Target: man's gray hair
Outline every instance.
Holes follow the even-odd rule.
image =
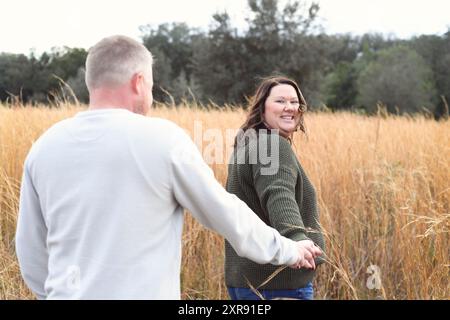
[[[124,84],[132,78],[135,73],[143,73],[147,80],[151,79],[153,58],[151,54],[144,45],[128,37],[118,35],[109,37],[103,39],[90,49],[86,61],[86,74],[85,81],[89,90],[95,89],[101,87],[114,87]]]

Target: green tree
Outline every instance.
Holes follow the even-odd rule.
[[[87,57],[87,51],[83,49],[77,48],[73,48],[66,47],[62,48],[53,48],[50,55],[50,59],[48,67],[52,73],[63,80],[67,80],[72,77],[76,77],[79,70],[85,66],[85,62]]]
[[[80,67],[77,72],[76,76],[72,77],[69,78],[66,82],[67,86],[69,87],[71,91],[67,92],[68,88],[64,88],[66,89],[66,91],[65,95],[69,97],[73,94],[74,94],[79,103],[89,103],[89,93],[86,85],[85,78],[85,69],[84,67]]]
[[[358,73],[353,63],[345,62],[340,62],[333,72],[328,74],[323,84],[325,86],[322,90],[325,96],[325,104],[333,110],[350,108],[354,106],[357,94],[357,89],[356,84]]]
[[[203,93],[219,104],[226,102],[231,103],[240,103],[245,102],[246,97],[253,93],[256,84],[260,78],[275,74],[283,74],[294,78],[299,81],[307,98],[317,91],[323,61],[320,40],[308,34],[313,28],[313,23],[319,8],[315,3],[308,7],[302,2],[290,2],[280,10],[278,0],[248,0],[250,15],[247,21],[248,29],[240,33],[232,27],[227,13],[218,14],[214,15],[214,23],[208,34],[207,38],[197,44],[194,49],[194,57],[195,75],[202,88]]]
[[[20,96],[23,100],[27,101],[29,97],[33,94],[33,89],[28,79],[30,77],[32,68],[30,62],[26,56],[22,54],[16,54],[0,53],[0,97],[1,101],[5,101],[9,96]]]
[[[450,102],[450,30],[442,36],[434,35],[425,35],[411,39],[411,47],[415,49],[425,60],[432,70],[433,74],[433,78],[436,88],[437,93],[434,98],[433,101],[436,106],[434,111],[436,118],[439,118],[446,113],[446,107],[444,101],[441,97],[444,97],[447,102]]]
[[[248,67],[249,57],[244,45],[236,30],[231,27],[230,18],[227,13],[222,13],[213,15],[214,22],[208,34],[208,38],[200,39],[195,42],[193,59],[194,63],[194,74],[199,83],[202,96],[204,101],[213,101],[219,104],[244,101],[242,97],[247,87],[249,75]]]
[[[169,98],[168,93],[174,97],[178,102],[187,90],[187,88],[180,88],[181,83],[189,84],[195,81],[192,79],[193,67],[192,59],[193,55],[193,42],[199,37],[201,37],[201,33],[194,29],[189,28],[185,23],[177,23],[167,24],[160,24],[156,29],[149,25],[140,27],[143,37],[143,43],[153,55],[155,59],[154,74],[154,84],[155,82],[154,95],[155,99],[161,101],[168,101]]]
[[[419,111],[424,107],[430,108],[432,104],[432,99],[435,93],[432,81],[432,72],[423,59],[413,50],[405,46],[397,46],[379,51],[375,60],[366,65],[366,66],[359,76],[357,81],[359,95],[358,93],[357,102],[365,107],[370,111],[375,111],[377,103],[382,103],[386,105],[389,112],[395,113],[397,109],[401,112],[414,112]]]
[[[249,56],[247,63],[250,74],[257,78],[275,74],[282,74],[293,78],[299,82],[307,101],[314,104],[318,102],[318,94],[322,71],[325,65],[324,53],[321,36],[313,36],[309,34],[316,29],[315,20],[320,9],[317,3],[313,3],[308,6],[306,2],[300,1],[288,2],[283,9],[279,9],[279,2],[275,0],[248,0],[252,18],[248,20],[249,30],[244,40]],[[253,86],[254,82],[248,82]]]

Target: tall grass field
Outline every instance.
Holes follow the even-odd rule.
[[[296,132],[293,142],[293,148],[316,189],[320,208],[320,220],[325,234],[327,262],[319,267],[314,284],[316,299],[450,299],[450,120],[437,122],[424,116],[407,117],[379,115],[371,117],[347,113],[321,113],[306,113],[307,137]],[[57,108],[21,106],[15,107],[0,105],[0,299],[35,299],[21,278],[14,248],[14,239],[23,162],[33,142],[52,124],[84,110],[85,106],[63,104]],[[223,238],[219,235],[206,230],[187,213],[183,236],[182,282],[182,299],[228,299],[224,282],[224,261]],[[227,130],[239,128],[247,115],[242,109],[222,108],[198,108],[187,105],[180,105],[175,107],[160,106],[153,109],[150,116],[165,118],[174,121],[193,136],[200,123],[202,130],[219,129],[225,134]],[[226,162],[210,164],[219,182],[224,185],[227,177]]]

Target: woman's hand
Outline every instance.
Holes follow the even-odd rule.
[[[314,259],[322,254],[321,249],[317,246],[310,240],[303,240],[297,242],[299,253],[300,258],[297,263],[289,267],[299,269],[303,267],[311,269],[315,269],[315,264]]]

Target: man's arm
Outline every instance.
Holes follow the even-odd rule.
[[[189,210],[196,219],[206,227],[216,231],[227,239],[239,255],[261,264],[270,263],[276,265],[294,265],[300,261],[300,251],[297,243],[280,235],[276,230],[268,226],[243,202],[234,195],[230,194],[217,182],[212,171],[204,161],[198,150],[188,135],[183,132],[178,135],[175,148],[171,151],[171,176],[174,195],[180,205]]]
[[[38,196],[34,187],[27,165],[25,163],[21,189],[19,211],[16,234],[16,251],[22,276],[25,282],[38,299],[45,299],[46,297],[44,286],[48,273],[48,255],[46,243],[47,229],[42,213]]]

